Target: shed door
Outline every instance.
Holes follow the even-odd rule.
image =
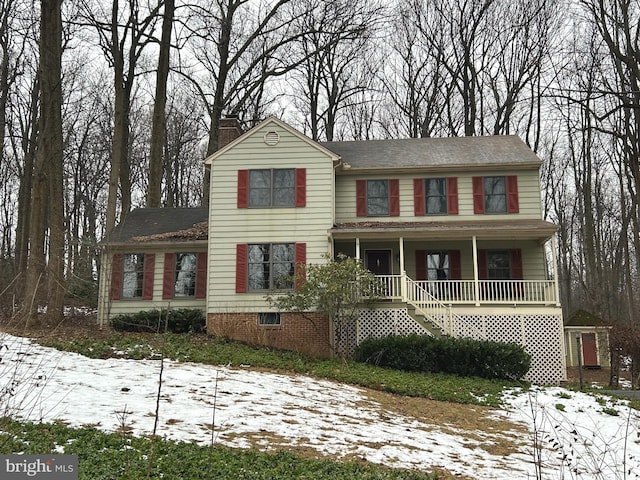
[[[599,366],[597,351],[596,337],[596,333],[582,333],[581,342],[582,342],[583,358],[583,366],[588,367]]]

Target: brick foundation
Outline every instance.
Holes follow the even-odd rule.
[[[281,313],[280,325],[258,325],[258,313],[224,313],[220,314],[207,314],[207,333],[223,338],[241,341],[254,345],[265,346],[278,349],[294,351],[317,357],[331,357],[331,349],[329,339],[329,322],[327,318],[319,314],[313,313],[300,314],[296,313]]]

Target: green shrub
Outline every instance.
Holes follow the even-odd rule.
[[[461,376],[471,376],[492,379],[520,380],[530,368],[530,357],[521,346],[510,343],[474,340],[469,338],[435,337],[414,334],[409,336],[401,336],[393,335],[381,338],[370,338],[361,343],[357,348],[354,356],[357,361],[369,363],[384,367],[407,371],[455,374]]]
[[[172,309],[168,311],[153,309],[155,310],[142,311],[132,314],[124,314],[113,317],[110,323],[114,329],[119,331],[140,332],[160,332],[183,333],[202,333],[205,329],[206,323],[203,311],[196,309]]]

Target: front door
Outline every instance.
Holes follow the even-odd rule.
[[[365,253],[365,267],[371,272],[376,275],[388,275],[392,274],[391,263],[391,250],[367,250]]]
[[[595,367],[599,366],[597,351],[596,338],[596,333],[583,333],[581,337],[582,346],[583,354],[583,365],[586,367]]]

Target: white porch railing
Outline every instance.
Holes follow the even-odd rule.
[[[403,284],[408,288],[409,281],[414,283],[427,292],[439,301],[448,304],[557,304],[556,291],[553,280],[478,280],[478,294],[476,298],[475,282],[471,280],[414,281],[403,275],[378,275],[381,285],[380,297],[384,298],[401,300],[405,299],[409,292],[403,292]],[[407,278],[406,282],[403,278]]]

